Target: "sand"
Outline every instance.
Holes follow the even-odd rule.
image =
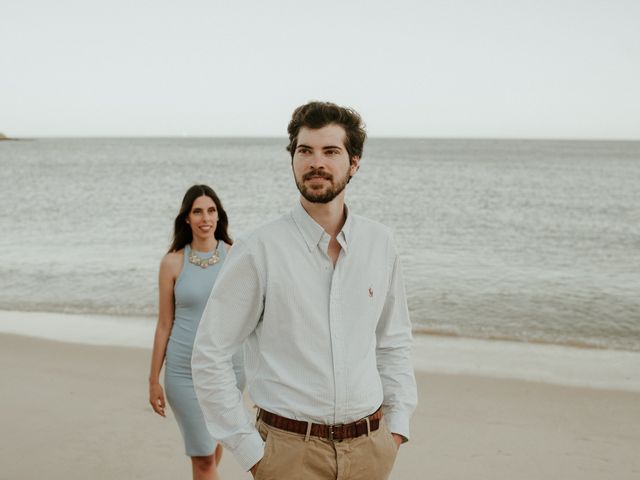
[[[417,372],[420,402],[412,423],[412,441],[401,448],[392,479],[544,479],[583,480],[596,479],[637,480],[640,476],[640,393],[630,391],[569,387],[528,381],[477,376]],[[164,419],[154,414],[147,402],[147,376],[150,351],[144,348],[84,345],[31,338],[0,333],[1,388],[0,403],[0,479],[6,480],[135,479],[190,479],[190,463],[184,455],[180,434],[171,413]],[[250,475],[242,471],[229,452],[225,452],[220,468],[223,479],[251,479]]]

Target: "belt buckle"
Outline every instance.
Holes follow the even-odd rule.
[[[345,425],[342,423],[338,424],[329,425],[329,428],[328,439],[333,442],[334,441],[334,428],[339,427]],[[338,440],[336,441],[341,441],[342,439]]]

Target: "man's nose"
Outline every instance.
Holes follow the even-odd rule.
[[[321,152],[314,152],[314,153],[311,158],[311,166],[315,168],[323,168],[325,164],[325,158],[323,153]]]

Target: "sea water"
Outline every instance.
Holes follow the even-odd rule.
[[[640,142],[497,140],[369,139],[359,171],[348,187],[347,201],[352,211],[393,227],[402,259],[410,313],[415,330],[474,338],[495,338],[640,351]],[[157,310],[157,274],[159,262],[169,246],[172,224],[185,190],[194,183],[207,183],[217,191],[228,213],[232,235],[237,236],[289,210],[298,197],[292,177],[285,139],[39,139],[0,143],[0,310],[85,313],[128,316],[154,316]]]

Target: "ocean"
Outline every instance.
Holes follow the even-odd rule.
[[[428,139],[373,139],[368,140],[360,170],[349,186],[347,200],[351,210],[393,227],[402,258],[411,317],[415,331],[446,335],[640,351],[640,142]],[[103,314],[152,318],[157,310],[157,274],[159,262],[169,245],[172,223],[185,190],[194,183],[207,183],[217,191],[228,213],[232,235],[236,236],[288,211],[297,198],[284,138],[168,138],[160,139],[38,139],[0,143],[0,310]]]

